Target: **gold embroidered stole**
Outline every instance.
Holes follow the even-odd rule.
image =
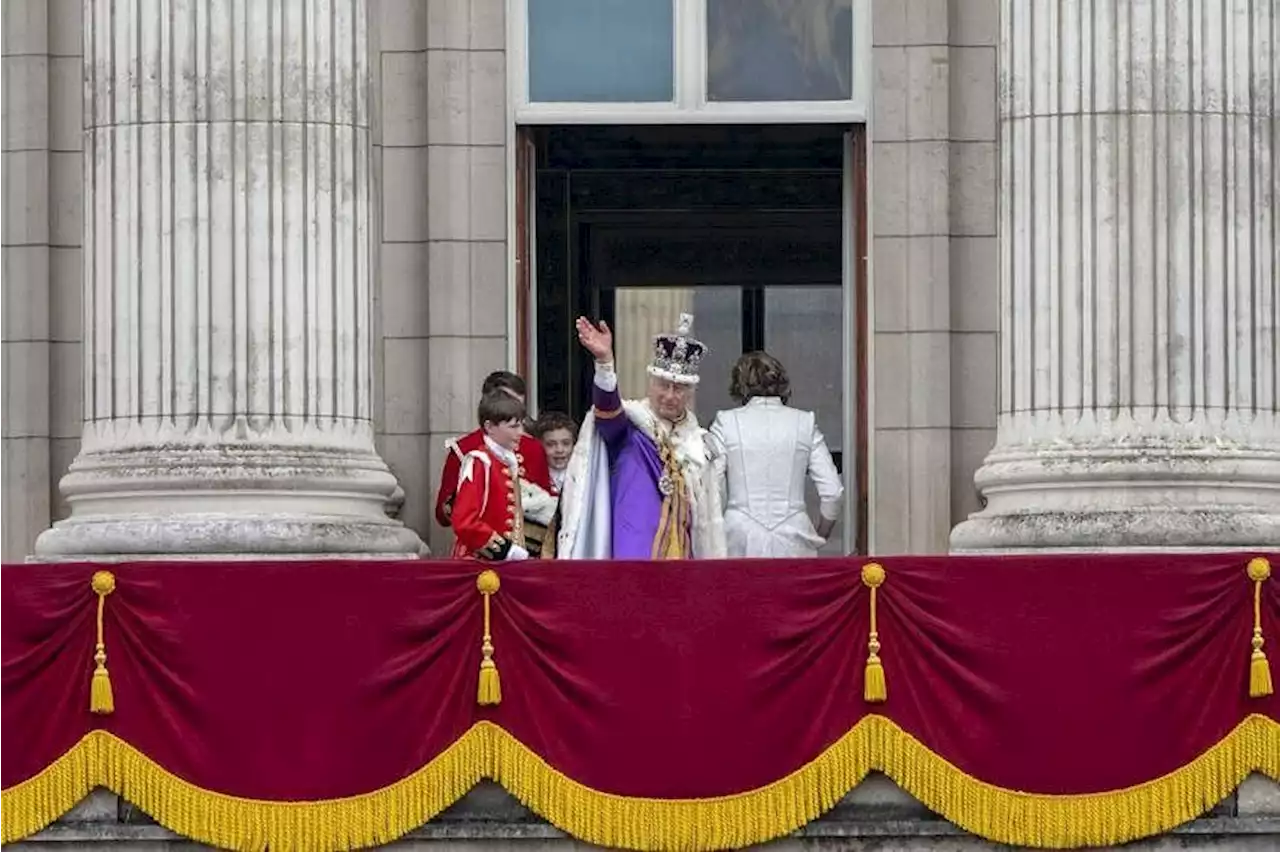
[[[691,539],[692,517],[684,473],[679,463],[669,435],[660,433],[654,436],[663,470],[658,485],[663,498],[660,518],[650,557],[655,560],[686,559],[691,557]]]

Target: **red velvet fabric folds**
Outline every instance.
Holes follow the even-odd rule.
[[[3,674],[1,786],[8,789],[40,773],[95,727],[111,731],[173,774],[206,790],[273,801],[316,800],[366,793],[404,778],[437,756],[479,720],[492,720],[569,778],[600,791],[635,797],[680,798],[719,796],[763,787],[810,762],[869,713],[883,714],[967,774],[1002,788],[1050,794],[1108,791],[1147,781],[1185,765],[1254,713],[1280,721],[1280,696],[1248,698],[1253,586],[1244,572],[1250,554],[881,559],[888,578],[878,592],[878,624],[889,699],[880,705],[862,699],[870,608],[859,559],[662,563],[526,563],[497,566],[502,588],[493,598],[492,635],[504,699],[494,708],[476,706],[483,615],[474,562],[141,563],[110,566],[117,583],[105,606],[105,643],[116,711],[106,717],[89,714],[96,603],[89,565],[12,565],[3,568],[0,621]],[[1280,577],[1263,582],[1262,623],[1272,661],[1280,659]]]

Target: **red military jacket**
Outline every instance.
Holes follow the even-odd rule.
[[[435,509],[436,520],[442,527],[449,527],[462,460],[468,453],[485,448],[483,429],[478,429],[446,444],[450,450],[444,464]],[[549,495],[554,495],[556,491],[552,483],[549,467],[541,442],[529,435],[523,435],[517,448],[517,457],[521,470],[521,476],[529,483],[536,485]]]
[[[456,558],[471,558],[491,560],[506,560],[514,547],[525,548],[524,517],[519,476],[512,468],[486,445],[466,453],[459,465],[459,475],[451,516],[455,539],[452,555]]]

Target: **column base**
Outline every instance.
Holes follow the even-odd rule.
[[[37,539],[35,561],[112,561],[125,559],[206,558],[414,558],[428,551],[413,531],[390,519],[383,522],[339,516],[293,515],[241,515],[208,513],[187,515],[134,515],[127,517],[74,518],[59,522]]]
[[[985,509],[953,528],[950,543],[952,553],[985,553],[1025,551],[1252,550],[1274,548],[1280,541],[1280,445],[1255,435],[1233,436],[1227,428],[1209,437],[1146,434],[1092,435],[1085,439],[1057,436],[1051,439],[996,446],[975,476],[975,483],[988,501]]]
[[[415,557],[429,552],[416,533],[386,514],[399,486],[369,441],[357,435],[344,442],[300,441],[292,446],[274,442],[190,445],[161,445],[90,449],[79,456],[59,486],[73,509],[70,518],[57,523],[36,540],[37,561],[84,559],[195,557],[207,556],[216,558]]]
[[[1029,512],[997,516],[980,513],[957,525],[951,533],[950,549],[953,554],[979,554],[1033,552],[1216,551],[1273,549],[1280,540],[1280,515],[1263,514],[1246,507],[1221,507],[1213,509],[1149,509],[1125,511]]]

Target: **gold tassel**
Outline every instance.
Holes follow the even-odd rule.
[[[1269,561],[1261,556],[1250,560],[1247,567],[1247,575],[1254,584],[1254,594],[1253,605],[1254,623],[1251,644],[1252,649],[1250,667],[1250,677],[1249,694],[1251,698],[1260,698],[1270,696],[1273,692],[1272,678],[1267,657],[1263,650],[1264,640],[1262,631],[1261,612],[1261,599],[1262,583],[1271,576],[1271,567]]]
[[[97,571],[91,578],[91,587],[98,597],[96,621],[96,646],[93,659],[96,665],[91,682],[90,712],[94,714],[105,715],[114,713],[114,702],[112,686],[106,664],[106,656],[104,640],[104,614],[106,597],[115,590],[115,577],[110,571]]]
[[[877,563],[868,563],[862,567],[861,575],[862,581],[870,589],[870,627],[868,645],[869,653],[865,669],[864,686],[864,700],[868,703],[880,703],[886,701],[887,693],[885,674],[879,654],[880,647],[877,628],[877,588],[885,581],[886,573],[883,567]]]
[[[500,589],[500,580],[498,574],[491,569],[486,569],[477,577],[477,588],[483,597],[484,631],[482,643],[482,660],[480,666],[477,701],[480,706],[491,706],[500,704],[502,699],[500,677],[493,658],[494,648],[491,638],[491,597]]]

